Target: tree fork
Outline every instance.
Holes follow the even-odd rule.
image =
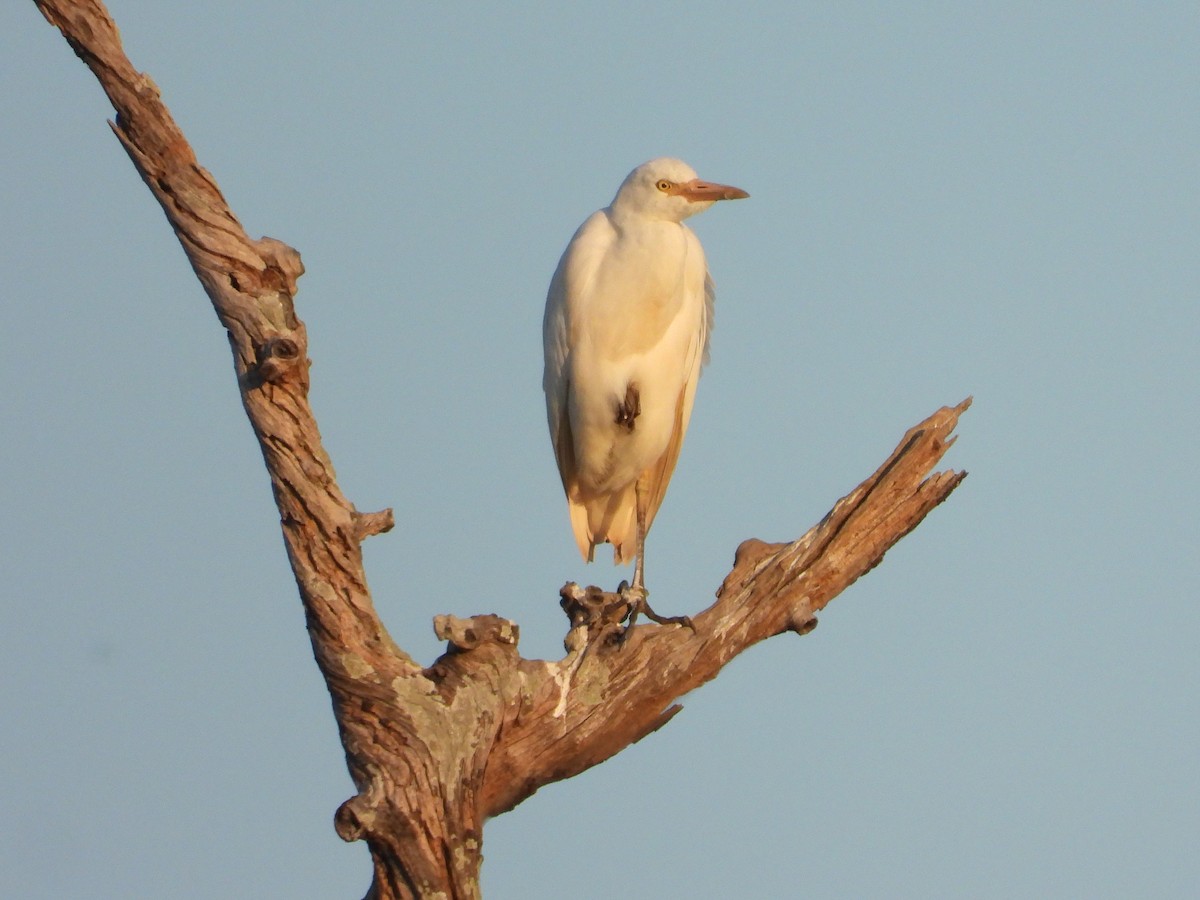
[[[375,870],[368,898],[478,898],[484,820],[514,807],[545,784],[570,777],[610,757],[668,722],[681,709],[675,699],[716,676],[729,660],[756,642],[784,632],[808,633],[824,605],[871,568],[962,481],[965,472],[931,472],[954,440],[950,434],[971,400],[939,410],[909,431],[877,471],[835,504],[822,521],[792,543],[743,542],[712,606],[691,617],[693,627],[621,625],[629,607],[622,594],[568,584],[559,592],[569,620],[565,658],[555,662],[523,659],[517,651],[518,627],[500,616],[436,617],[435,630],[449,648],[430,668],[423,668],[394,643],[373,608],[362,563],[361,540],[392,528],[392,510],[361,514],[341,493],[308,403],[307,335],[292,303],[303,267],[297,251],[271,238],[249,239],[169,114],[152,80],[135,70],[124,54],[116,27],[100,0],[34,0],[98,79],[117,112],[113,130],[166,215],[229,337],[241,398],[266,463],[317,664],[328,686],[356,793],[334,815],[339,837],[368,842]]]

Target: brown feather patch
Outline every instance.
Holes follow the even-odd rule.
[[[636,419],[640,414],[640,394],[636,383],[630,382],[627,386],[626,394],[624,400],[618,403],[616,407],[615,423],[631,433],[634,429]]]

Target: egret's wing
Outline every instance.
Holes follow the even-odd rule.
[[[707,365],[710,360],[710,341],[715,322],[715,284],[710,274],[706,271],[704,284],[705,304],[703,320],[701,365]]]
[[[689,375],[678,397],[673,428],[667,448],[661,458],[642,477],[642,487],[646,494],[646,517],[645,528],[647,533],[662,502],[680,453],[694,401],[695,392],[703,360],[702,348],[706,348],[705,335],[700,334],[693,350]]]
[[[662,502],[679,456],[690,418],[701,370],[709,358],[709,345],[713,324],[715,304],[715,285],[708,272],[698,240],[692,234],[688,238],[695,242],[695,251],[691,258],[698,260],[698,266],[704,266],[702,297],[696,299],[703,304],[699,321],[699,326],[685,361],[687,376],[676,403],[674,423],[668,446],[662,457],[642,477],[642,488],[646,493],[647,502],[645,526],[647,533]]]
[[[543,388],[545,393],[548,425],[557,464],[568,501],[571,523],[582,556],[588,561],[592,559],[594,547],[586,508],[579,502],[574,437],[571,420],[571,387],[569,375],[570,356],[574,345],[577,311],[591,288],[598,266],[612,239],[612,228],[604,211],[598,211],[583,223],[570,241],[559,262],[548,291],[543,324],[544,360]]]
[[[545,364],[543,386],[545,393],[548,425],[557,465],[568,502],[571,523],[582,557],[590,562],[593,556],[594,546],[588,526],[586,510],[572,498],[576,495],[576,466],[573,435],[570,418],[570,384],[567,367],[570,348],[564,280],[560,273],[563,267],[561,262],[549,289],[543,326]]]
[[[548,423],[552,444],[565,489],[574,470],[574,456],[571,439],[568,407],[569,397],[569,382],[567,372],[567,362],[569,354],[566,309],[561,263],[549,287],[543,323],[543,335],[545,364],[543,378]]]
[[[573,346],[579,307],[591,285],[596,268],[607,244],[604,233],[608,228],[601,211],[583,223],[567,245],[551,280],[547,296],[543,324],[544,366],[543,380],[549,429],[565,488],[569,489],[574,467],[574,453],[563,453],[571,445],[569,363]]]

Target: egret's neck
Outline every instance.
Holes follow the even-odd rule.
[[[642,210],[635,210],[615,204],[608,209],[610,220],[619,233],[626,236],[637,236],[644,240],[650,234],[674,234],[683,226],[678,219],[648,214]]]

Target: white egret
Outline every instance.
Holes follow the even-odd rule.
[[[627,175],[610,205],[592,214],[577,230],[560,259],[549,288],[543,326],[545,366],[543,383],[551,438],[568,504],[571,524],[582,556],[590,563],[597,543],[612,543],[615,564],[623,564],[636,555],[630,622],[641,612],[662,622],[648,607],[644,582],[644,540],[666,491],[683,442],[702,365],[707,361],[715,295],[700,242],[682,220],[708,208],[716,201],[748,197],[740,188],[701,181],[691,167],[678,159],[660,158],[640,165]]]

